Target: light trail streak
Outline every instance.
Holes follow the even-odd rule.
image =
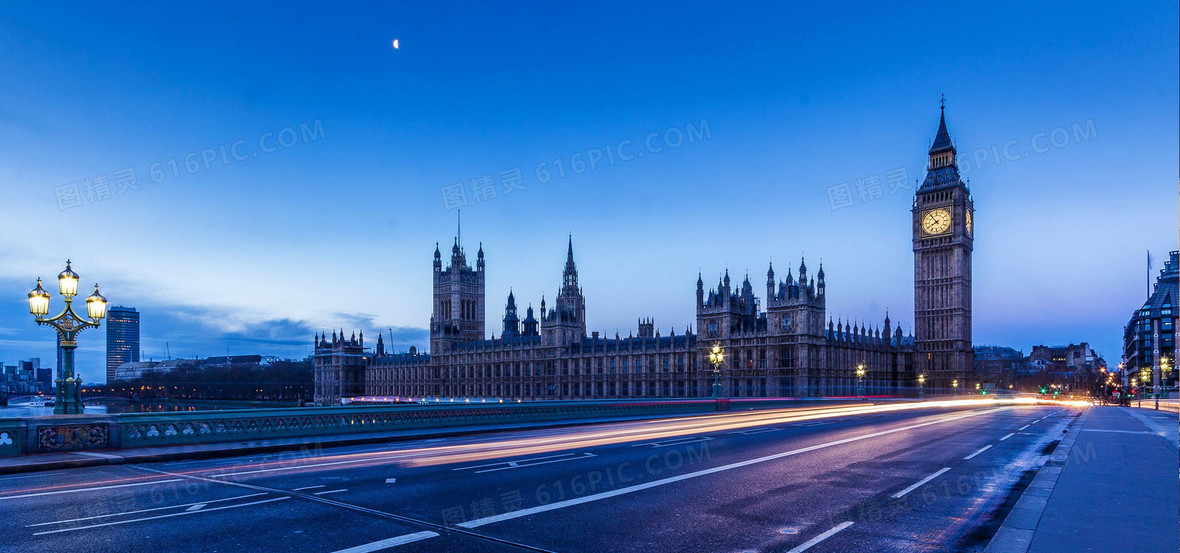
[[[888,413],[922,409],[976,408],[1010,405],[1033,405],[1050,403],[1030,398],[995,399],[997,398],[924,401],[911,403],[871,404],[794,408],[694,416],[614,424],[607,428],[597,427],[591,430],[565,430],[543,436],[474,443],[316,457],[317,462],[306,465],[291,465],[290,461],[274,461],[245,466],[208,469],[196,472],[218,472],[214,477],[237,477],[257,473],[314,469],[324,466],[397,464],[407,467],[418,467],[469,462],[558,452],[570,449],[614,445],[641,440],[648,441],[710,432],[729,431],[768,425],[871,414]]]

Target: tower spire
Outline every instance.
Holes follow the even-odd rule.
[[[577,293],[577,281],[578,277],[576,265],[574,261],[572,246],[572,232],[569,238],[567,249],[567,258],[563,272],[563,293],[567,290],[571,293]]]
[[[941,98],[940,103],[940,120],[936,135],[928,153],[928,162],[926,178],[920,188],[928,188],[936,186],[946,186],[957,185],[962,182],[957,166],[956,157],[957,153],[948,131],[945,118],[945,98]]]
[[[934,154],[954,150],[946,125],[945,118],[945,96],[940,101],[940,121],[936,136],[929,152],[930,154]]]

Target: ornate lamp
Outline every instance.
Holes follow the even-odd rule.
[[[97,328],[106,314],[107,300],[99,293],[97,283],[94,293],[86,298],[87,310],[87,317],[80,316],[73,308],[72,302],[78,291],[79,275],[72,270],[70,261],[67,259],[67,267],[58,275],[59,289],[65,301],[65,305],[62,311],[54,317],[47,317],[49,311],[50,295],[42,286],[41,279],[37,279],[37,285],[28,295],[30,311],[38,325],[52,326],[57,332],[58,342],[61,349],[61,366],[55,382],[57,386],[54,414],[81,414],[83,409],[81,396],[82,378],[74,371],[74,353],[77,347],[76,337],[79,332],[87,328]]]
[[[712,347],[709,354],[709,360],[712,365],[714,377],[713,396],[715,398],[720,398],[721,394],[721,386],[719,381],[720,367],[724,360],[724,353],[720,345],[715,343]]]

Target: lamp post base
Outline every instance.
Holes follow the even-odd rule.
[[[54,407],[54,414],[59,415],[66,414],[64,415],[83,414],[83,404],[80,398],[80,389],[81,383],[71,378],[69,378],[64,381],[58,380],[59,390],[57,395],[58,399]]]

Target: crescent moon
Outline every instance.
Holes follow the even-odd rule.
[[[397,39],[393,39],[392,44],[392,45],[394,49],[399,49],[399,40]]]

